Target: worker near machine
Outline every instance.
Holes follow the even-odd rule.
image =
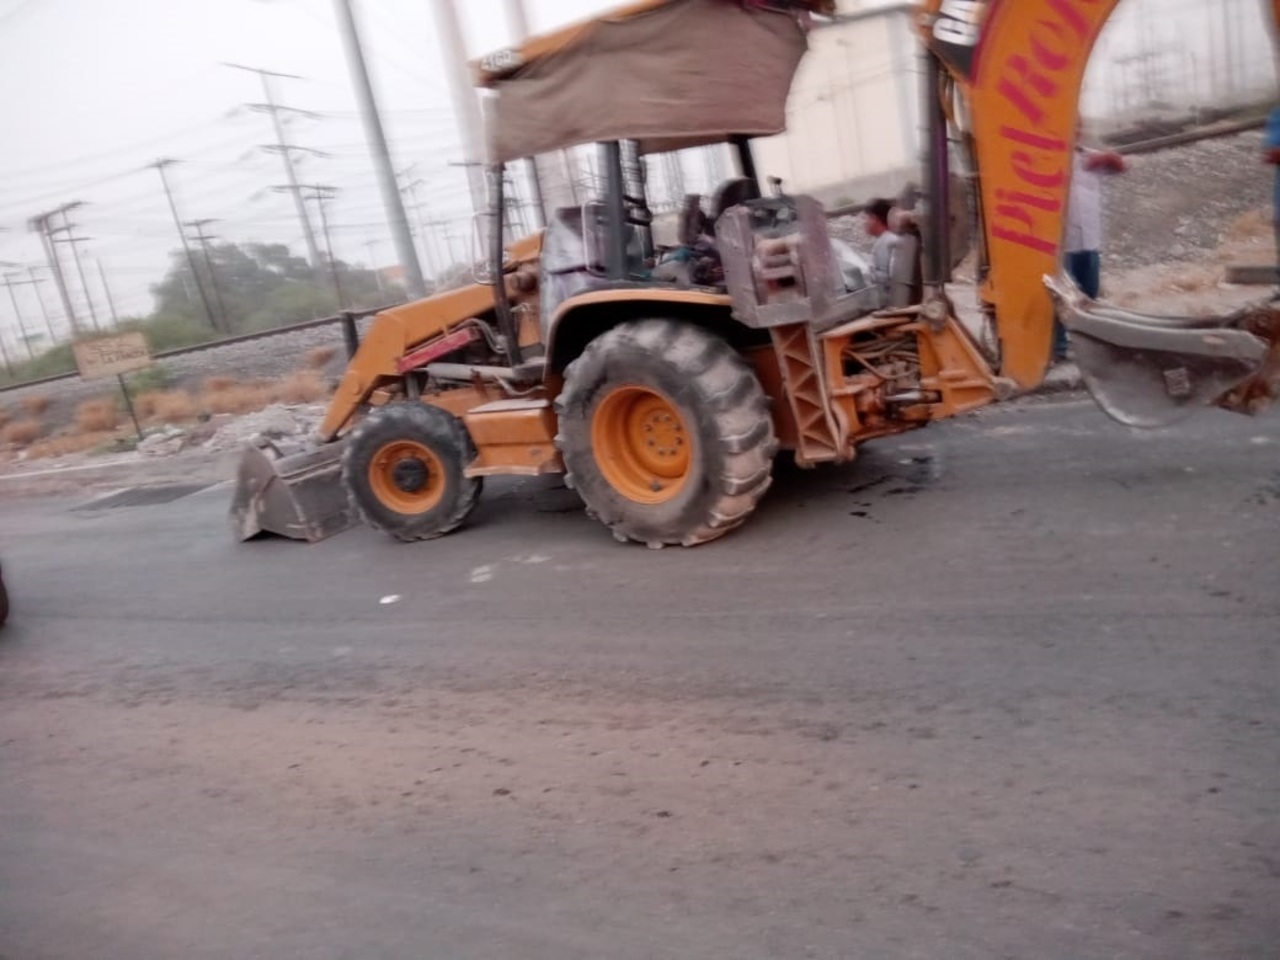
[[[865,212],[865,230],[874,241],[871,253],[871,269],[873,282],[881,291],[884,302],[888,304],[891,293],[894,254],[897,247],[899,238],[890,228],[890,216],[893,206],[889,199],[875,198],[867,206]]]
[[[1081,144],[1082,128],[1078,127],[1064,247],[1064,268],[1083,292],[1093,300],[1100,296],[1101,252],[1103,225],[1102,205],[1104,177],[1125,172],[1127,168],[1126,160],[1119,153],[1088,148]],[[1067,334],[1061,323],[1055,320],[1054,335],[1054,361],[1066,360],[1068,351]]]
[[[1264,137],[1264,160],[1274,167],[1273,206],[1273,229],[1277,251],[1277,264],[1280,265],[1280,105],[1269,114]]]

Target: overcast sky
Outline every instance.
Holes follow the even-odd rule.
[[[146,313],[151,305],[148,285],[158,279],[177,238],[157,173],[145,166],[161,156],[184,161],[170,170],[184,219],[220,218],[212,229],[230,240],[282,240],[301,253],[301,233],[289,199],[269,189],[283,182],[280,160],[255,148],[271,141],[269,118],[237,107],[263,99],[258,77],[219,65],[226,60],[298,75],[306,79],[277,81],[277,95],[287,104],[324,114],[323,120],[298,119],[290,128],[294,142],[323,150],[332,157],[305,161],[302,179],[336,185],[343,191],[332,207],[336,256],[355,261],[394,262],[329,0],[0,0],[0,124],[6,147],[0,157],[0,261],[44,263],[38,240],[27,228],[27,218],[77,199],[87,204],[74,215],[88,253],[103,262],[121,313]],[[464,218],[468,209],[465,178],[447,163],[461,158],[428,0],[367,0],[356,5],[397,168],[417,162],[436,216]],[[510,42],[500,0],[465,0],[463,10],[469,56],[501,47]],[[527,0],[534,31],[548,29],[612,5],[598,0]],[[21,291],[28,318],[37,315],[29,287]],[[0,325],[11,327],[8,303],[0,307]]]

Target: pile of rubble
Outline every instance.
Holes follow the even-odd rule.
[[[258,412],[236,417],[220,416],[191,429],[170,426],[148,436],[138,444],[137,451],[141,456],[154,458],[168,457],[186,450],[198,448],[210,452],[226,452],[238,450],[260,436],[276,440],[302,440],[312,434],[321,421],[326,407],[317,404],[295,405],[274,404]]]
[[[218,427],[211,437],[203,445],[204,449],[212,451],[227,451],[239,449],[259,435],[276,440],[303,439],[315,431],[323,417],[326,407],[318,404],[294,405],[273,404],[260,411],[230,420]]]

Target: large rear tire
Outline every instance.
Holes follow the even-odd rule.
[[[418,403],[395,403],[373,411],[358,424],[349,437],[343,459],[342,476],[355,509],[372,526],[404,542],[432,539],[453,531],[463,523],[478,501],[483,481],[465,476],[465,468],[475,457],[474,446],[462,422],[443,409]]]
[[[633,540],[655,547],[676,544],[692,546],[718,538],[741,524],[754,510],[771,483],[772,463],[777,444],[767,399],[753,371],[723,339],[698,327],[669,320],[644,320],[621,325],[596,338],[566,370],[564,387],[556,403],[559,420],[558,444],[567,466],[566,482],[580,493],[589,513],[608,526],[619,540]]]

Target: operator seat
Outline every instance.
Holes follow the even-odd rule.
[[[713,196],[710,220],[713,227],[726,210],[751,200],[761,199],[758,183],[753,179],[742,177],[727,180],[720,184]]]

